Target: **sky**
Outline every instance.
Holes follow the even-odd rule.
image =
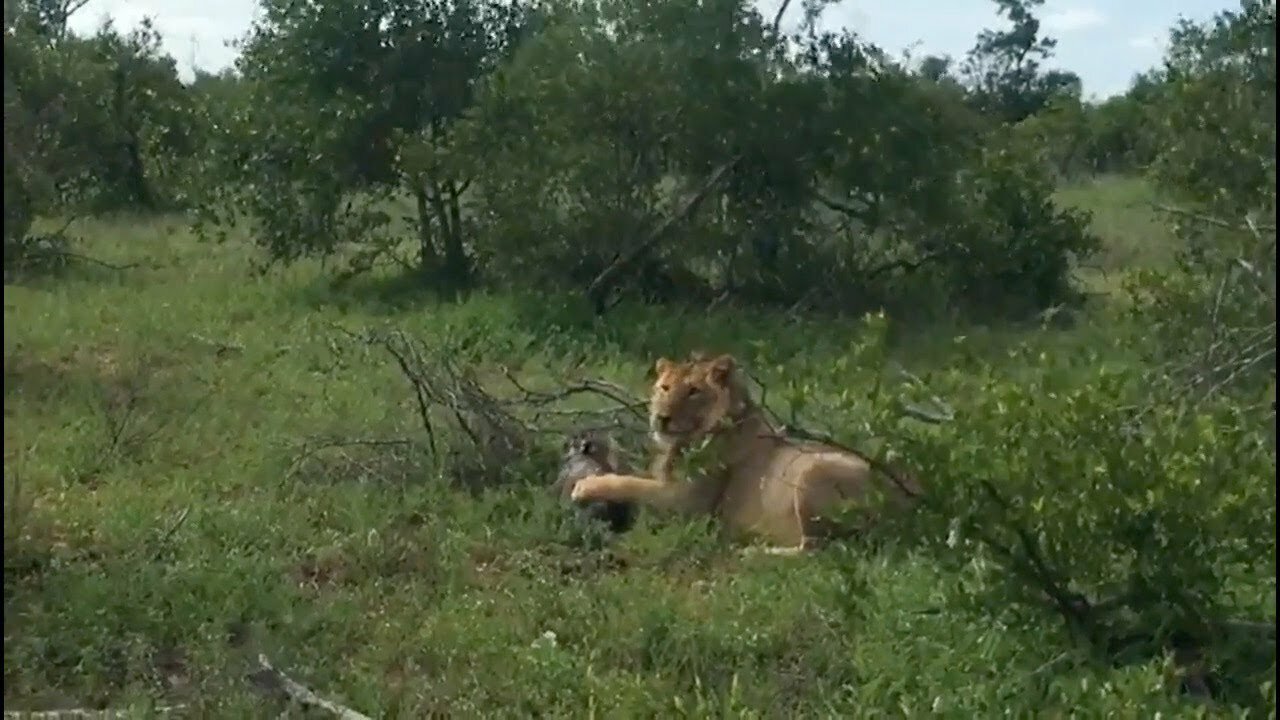
[[[1134,75],[1157,64],[1161,58],[1167,30],[1181,17],[1202,21],[1225,9],[1238,7],[1238,0],[1048,0],[1038,13],[1045,33],[1059,40],[1053,65],[1079,74],[1087,96],[1104,97],[1125,90]],[[162,35],[165,50],[174,57],[183,76],[189,80],[194,67],[213,72],[231,65],[236,53],[226,42],[244,35],[257,14],[257,0],[92,0],[70,20],[73,30],[92,33],[106,16],[113,18],[118,29],[127,30],[149,16]],[[826,28],[848,27],[895,56],[907,50],[917,57],[927,54],[963,56],[981,29],[998,26],[992,0],[844,0],[828,8],[822,20]],[[756,0],[768,19],[782,0]],[[799,1],[793,2],[783,26],[798,23]]]

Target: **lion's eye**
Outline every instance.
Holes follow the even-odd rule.
[[[700,393],[700,389],[696,387],[690,387],[687,391],[687,396],[691,398],[696,396]]]
[[[659,384],[659,389],[663,392],[669,392],[671,388],[669,384],[661,384],[660,386]]]

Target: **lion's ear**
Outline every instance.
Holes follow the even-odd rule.
[[[712,379],[717,383],[722,386],[727,384],[732,376],[736,368],[736,361],[730,354],[723,354],[710,361],[709,372]]]
[[[674,362],[665,357],[661,357],[656,361],[653,369],[655,377],[661,376],[669,370],[674,364]]]

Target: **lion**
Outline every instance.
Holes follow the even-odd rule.
[[[608,472],[580,479],[571,492],[571,500],[581,503],[599,501],[630,502],[660,510],[716,517],[730,534],[760,538],[772,544],[765,551],[774,554],[799,554],[816,548],[830,535],[832,514],[843,506],[865,504],[874,492],[883,491],[901,508],[922,494],[918,482],[895,473],[880,473],[865,456],[824,443],[790,438],[775,429],[749,393],[735,359],[726,353],[713,358],[697,355],[688,361],[657,360],[649,404],[649,428],[658,452],[652,478]],[[692,447],[700,443],[713,464],[708,471],[683,480],[674,477],[676,460]]]

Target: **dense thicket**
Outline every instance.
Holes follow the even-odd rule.
[[[540,4],[468,0],[392,0],[298,4],[266,0],[234,70],[183,85],[149,25],[125,34],[108,25],[89,38],[66,33],[63,5],[53,0],[16,0],[6,4],[6,259],[31,243],[30,219],[120,209],[192,209],[209,235],[241,224],[273,261],[340,253],[356,273],[382,261],[411,265],[426,286],[452,289],[483,282],[583,290],[602,309],[618,291],[663,298],[715,298],[855,310],[935,298],[940,306],[1018,313],[1072,300],[1068,268],[1097,247],[1080,214],[1054,206],[1049,193],[1062,176],[1157,166],[1168,183],[1190,187],[1207,176],[1175,158],[1179,139],[1210,132],[1179,116],[1214,104],[1176,89],[1229,69],[1194,47],[1205,28],[1177,29],[1167,67],[1137,79],[1129,93],[1097,103],[1082,101],[1078,77],[1050,66],[1054,42],[1040,32],[1036,1],[1000,0],[1007,28],[983,32],[964,62],[894,60],[850,32],[818,32],[819,3],[804,4],[800,31],[784,37],[746,1],[645,3],[566,0]],[[1212,52],[1257,52],[1246,40]],[[1237,164],[1218,155],[1221,172],[1237,173]]]

